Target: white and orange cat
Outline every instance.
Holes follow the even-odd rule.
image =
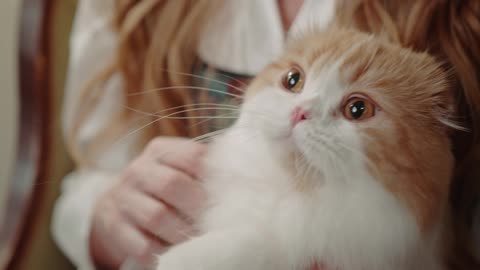
[[[426,53],[416,53],[371,35],[345,30],[332,30],[325,33],[312,33],[294,41],[282,57],[259,74],[246,92],[239,119],[227,132],[213,142],[206,158],[204,185],[209,197],[208,206],[197,223],[201,234],[159,256],[157,270],[304,270],[314,265],[323,270],[414,270],[445,269],[442,257],[447,221],[447,200],[453,163],[448,136],[451,101],[447,76],[438,63]]]

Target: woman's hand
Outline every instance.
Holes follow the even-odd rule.
[[[197,180],[199,176],[202,156],[206,149],[205,145],[193,142],[185,139],[166,137],[158,137],[150,142],[141,155],[130,164],[123,172],[120,180],[100,198],[94,210],[90,240],[90,252],[96,264],[109,268],[118,268],[126,258],[132,258],[143,264],[147,264],[151,261],[153,253],[159,254],[169,245],[178,243],[185,239],[191,230],[191,224],[187,221],[196,215],[205,198],[204,192]]]

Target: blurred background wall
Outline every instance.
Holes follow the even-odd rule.
[[[11,170],[15,157],[15,153],[17,133],[17,83],[17,49],[18,23],[19,13],[22,0],[1,0],[0,3],[0,93],[0,186],[0,210],[4,209],[3,204],[5,202],[8,180],[11,176]]]

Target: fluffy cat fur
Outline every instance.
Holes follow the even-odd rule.
[[[228,131],[213,142],[205,159],[204,185],[209,197],[208,205],[198,221],[199,235],[159,256],[157,270],[304,270],[315,264],[326,270],[369,270],[444,269],[442,248],[445,244],[447,199],[453,163],[448,136],[448,116],[452,107],[447,76],[438,63],[426,53],[416,53],[374,36],[352,31],[339,29],[321,33],[310,33],[292,42],[282,57],[259,74],[247,90],[239,119]],[[342,116],[342,107],[347,97],[355,92],[370,98],[378,106],[375,116],[367,120],[351,121]],[[304,71],[304,87],[300,93],[288,92],[282,85],[282,77],[294,65]],[[299,107],[309,112],[309,117],[295,126],[291,124],[292,111]]]

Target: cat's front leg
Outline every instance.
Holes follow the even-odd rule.
[[[279,246],[274,243],[273,239],[264,233],[254,229],[237,228],[229,230],[210,232],[174,247],[165,254],[160,256],[158,260],[157,270],[279,270],[286,269],[285,256],[282,256]]]

